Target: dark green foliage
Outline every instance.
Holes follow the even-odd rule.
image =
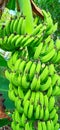
[[[15,0],[9,0],[9,3],[8,1],[7,7],[12,10],[15,10]]]
[[[7,67],[7,61],[2,57],[4,56],[0,55],[0,66],[2,66]]]
[[[9,88],[8,87],[9,83],[7,79],[0,75],[0,93],[4,94],[3,95],[4,100],[5,99],[4,105],[5,105],[7,110],[13,110],[14,109],[14,105],[12,101],[10,101],[10,99],[8,97],[8,90]]]
[[[0,127],[2,127],[6,125],[10,125],[12,123],[6,118],[2,119],[0,119]]]
[[[34,0],[37,5],[42,9],[46,9],[45,10],[50,12],[54,21],[54,23],[58,22],[58,27],[57,34],[60,38],[60,0]]]

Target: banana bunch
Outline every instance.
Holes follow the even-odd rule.
[[[8,22],[4,22],[4,25],[2,22],[1,34],[2,32],[1,36],[2,38],[2,34],[4,36],[9,35],[13,33],[20,34],[25,34],[24,30],[25,32],[25,17],[24,16],[16,17],[18,16],[11,18],[6,21]]]
[[[12,116],[13,120],[11,127],[12,125],[12,129],[18,130],[19,127],[19,130],[22,129],[22,130],[27,129],[25,130],[29,129],[27,130],[34,130],[32,129],[36,130],[34,129],[34,125],[36,129],[38,130],[42,129],[41,130],[45,129],[46,130],[48,129],[49,130],[53,129],[51,130],[58,130],[59,126],[59,124],[58,123],[54,124],[56,123],[51,120],[46,121],[46,122],[38,120],[36,120],[36,123],[34,119],[30,120],[31,119],[28,120],[24,114],[20,115],[19,114],[17,110],[16,109]],[[57,116],[56,115],[56,117],[57,117]]]
[[[1,23],[0,30],[0,48],[1,48],[6,51],[11,51],[11,56],[7,63],[9,68],[9,70],[6,70],[5,74],[10,83],[9,86],[9,90],[8,94],[10,99],[14,102],[15,106],[15,110],[12,115],[12,121],[13,119],[11,126],[13,130],[58,130],[59,128],[58,117],[57,110],[55,106],[55,96],[60,95],[60,76],[57,72],[56,69],[56,65],[60,63],[60,39],[57,38],[56,42],[55,40],[54,42],[53,35],[54,33],[57,29],[57,23],[53,25],[53,21],[49,12],[47,13],[43,10],[44,17],[44,21],[37,25],[34,20],[34,29],[32,33],[30,34],[26,34],[25,29],[26,28],[25,24],[26,24],[25,20],[25,16],[15,16],[13,17],[6,21],[8,22]]]

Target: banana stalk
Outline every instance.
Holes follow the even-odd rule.
[[[33,19],[32,10],[30,2],[30,0],[18,0],[21,11],[21,12],[25,17],[26,20],[25,33],[31,34],[33,30]]]

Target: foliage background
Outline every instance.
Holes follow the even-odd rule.
[[[45,10],[50,12],[54,21],[54,23],[58,22],[58,27],[57,34],[56,34],[59,38],[60,36],[60,0],[34,0],[34,1],[41,9],[45,9]]]

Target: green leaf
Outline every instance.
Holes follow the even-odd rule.
[[[0,93],[4,94],[3,95],[4,100],[5,99],[4,105],[5,105],[7,110],[12,110],[13,112],[14,107],[14,103],[9,99],[8,94],[9,86],[8,88],[9,84],[9,83],[7,79],[0,75]]]
[[[6,118],[2,119],[0,119],[0,127],[2,127],[6,125],[10,125],[11,123],[11,121]]]
[[[2,57],[4,56],[0,55],[0,66],[2,66],[7,67],[7,61]]]

